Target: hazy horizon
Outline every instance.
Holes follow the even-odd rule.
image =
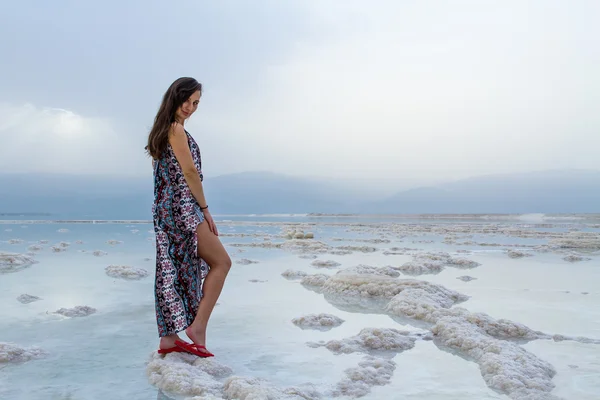
[[[250,4],[231,2],[203,5],[186,0],[177,5],[133,1],[118,5],[113,1],[92,4],[28,2],[12,3],[0,16],[1,50],[6,61],[0,68],[0,162],[2,172],[42,172],[150,176],[150,164],[143,151],[146,135],[165,89],[178,76],[194,76],[204,84],[204,97],[187,127],[201,145],[205,177],[257,170],[293,175],[359,182],[384,191],[391,182],[416,186],[482,175],[560,169],[600,169],[597,103],[600,80],[598,51],[593,41],[600,33],[593,17],[600,11],[598,2],[481,2],[473,1],[421,3],[415,2],[312,2],[257,1]]]

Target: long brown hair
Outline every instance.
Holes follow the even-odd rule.
[[[196,79],[188,77],[182,77],[173,82],[164,94],[163,99],[155,118],[153,126],[149,133],[147,146],[145,147],[148,154],[154,159],[159,159],[166,148],[168,143],[169,130],[172,123],[175,122],[175,116],[178,109],[188,98],[198,90],[202,91],[202,86]]]

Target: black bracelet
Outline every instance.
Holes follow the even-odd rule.
[[[203,210],[208,208],[208,205],[207,205],[204,207],[200,206],[200,209]]]

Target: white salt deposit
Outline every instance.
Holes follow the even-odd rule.
[[[462,276],[455,278],[462,281],[467,282],[474,280],[478,279],[477,278],[464,275],[466,276]]]
[[[95,256],[99,257],[102,256],[106,255],[109,253],[100,250],[96,250],[91,253]]]
[[[311,400],[321,399],[321,396],[314,386],[308,384],[303,387],[295,387],[283,389],[274,386],[265,379],[241,377],[237,376],[233,376],[226,379],[223,388],[224,395],[226,399],[252,400]]]
[[[76,306],[72,308],[61,308],[54,313],[59,314],[71,318],[88,316],[97,312],[96,309],[89,306]]]
[[[295,279],[300,279],[308,275],[306,272],[289,269],[280,274],[285,278],[294,280]]]
[[[110,245],[114,245],[121,244],[124,242],[114,239],[109,239],[111,240],[107,240],[106,244],[107,243]]]
[[[32,360],[41,358],[47,355],[47,352],[40,348],[36,347],[21,347],[13,343],[0,342],[0,363],[19,363],[26,362]]]
[[[341,263],[331,260],[316,260],[311,263],[312,266],[319,268],[333,268],[337,267],[341,265]]]
[[[331,340],[325,343],[321,342],[316,343],[312,342],[309,343],[310,347],[318,347],[323,346],[335,354],[348,354],[357,352],[368,353],[373,351],[398,353],[413,348],[417,337],[413,333],[390,328],[365,328],[360,331],[358,335],[340,340]]]
[[[516,258],[529,257],[533,255],[530,253],[525,252],[517,250],[509,250],[507,253],[507,255],[511,258]]]
[[[474,268],[480,265],[480,263],[461,257],[453,258],[448,252],[426,252],[413,255],[413,260],[405,263],[400,266],[394,268],[405,274],[414,276],[428,274],[436,274],[442,271],[446,266],[464,269]]]
[[[18,301],[21,303],[26,304],[37,301],[41,300],[41,298],[40,297],[27,294],[21,294],[21,295],[17,297],[17,301]]]
[[[587,261],[591,260],[591,258],[578,255],[574,254],[570,254],[564,257],[563,256],[563,260],[570,262],[576,262]]]
[[[311,232],[304,233],[302,230],[291,230],[284,234],[283,236],[288,239],[313,239],[315,235]]]
[[[259,263],[259,261],[247,259],[248,258],[243,258],[241,259],[236,261],[237,264],[246,265],[257,263]]]
[[[385,276],[394,277],[399,277],[400,273],[393,268],[388,266],[380,267],[375,267],[363,264],[359,264],[359,265],[351,267],[338,271],[337,274],[368,274]]]
[[[33,252],[40,251],[44,248],[43,247],[39,245],[35,244],[28,246],[28,250]]]
[[[21,239],[9,239],[8,242],[10,244],[19,244],[23,243],[23,240]]]
[[[444,268],[443,264],[439,262],[420,262],[410,261],[405,263],[400,266],[394,268],[407,275],[411,275],[415,276],[427,274],[435,274],[441,272]]]
[[[475,261],[464,258],[458,257],[460,258],[450,258],[446,263],[450,265],[457,268],[468,269],[474,268],[480,266],[481,264]]]
[[[552,398],[549,394],[553,387],[552,378],[555,373],[553,367],[522,348],[515,342],[504,339],[521,339],[530,340],[550,337],[549,335],[535,331],[521,324],[502,319],[496,320],[484,313],[472,313],[463,308],[450,308],[455,304],[469,297],[437,285],[417,280],[402,280],[370,275],[337,275],[329,276],[319,274],[304,277],[302,283],[307,286],[316,286],[321,292],[340,294],[350,298],[363,297],[380,297],[392,299],[382,310],[394,315],[405,316],[435,324],[431,329],[437,341],[469,357],[479,364],[484,379],[488,386],[506,394],[515,399],[532,398]],[[331,341],[323,345],[336,352],[353,352],[365,346],[358,337],[343,341]]]
[[[191,396],[211,395],[220,396],[222,392],[223,385],[216,379],[229,375],[232,371],[227,367],[215,361],[213,357],[202,359],[203,363],[194,363],[199,357],[184,353],[174,353],[163,356],[153,352],[145,370],[151,384],[166,392],[170,392],[178,395]]]
[[[38,262],[31,256],[24,254],[16,253],[0,252],[0,273],[15,272],[21,270],[30,266]]]
[[[370,356],[366,356],[356,367],[344,370],[346,376],[336,385],[336,390],[331,393],[333,397],[346,396],[356,398],[365,396],[371,392],[372,387],[377,386],[383,386],[389,384],[397,365],[394,361]]]
[[[303,329],[329,330],[340,325],[346,321],[334,315],[323,313],[319,314],[311,314],[296,318],[292,319],[292,323],[299,327]]]
[[[513,342],[503,340],[499,340],[488,335],[483,329],[460,318],[443,318],[431,329],[437,338],[443,345],[454,349],[468,356],[479,364],[482,376],[488,386],[494,389],[507,394],[514,399],[539,398],[550,399],[555,398],[549,394],[554,387],[552,379],[556,372],[552,365],[538,358]]]
[[[110,265],[105,268],[106,274],[111,277],[131,280],[135,280],[140,279],[145,277],[149,274],[147,270],[141,268],[137,268],[129,266],[121,265]]]
[[[320,399],[320,395],[314,386],[306,384],[301,387],[295,387],[283,389],[276,387],[265,379],[234,376],[231,368],[220,363],[213,358],[202,358],[184,353],[175,353],[162,356],[153,352],[147,365],[146,370],[150,383],[165,392],[181,396],[191,396],[195,399],[244,399],[248,400],[269,399],[277,400],[290,399]]]

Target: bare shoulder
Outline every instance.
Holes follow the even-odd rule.
[[[185,137],[186,135],[183,125],[180,124],[176,122],[173,122],[170,127],[169,132],[169,136],[178,136]]]

